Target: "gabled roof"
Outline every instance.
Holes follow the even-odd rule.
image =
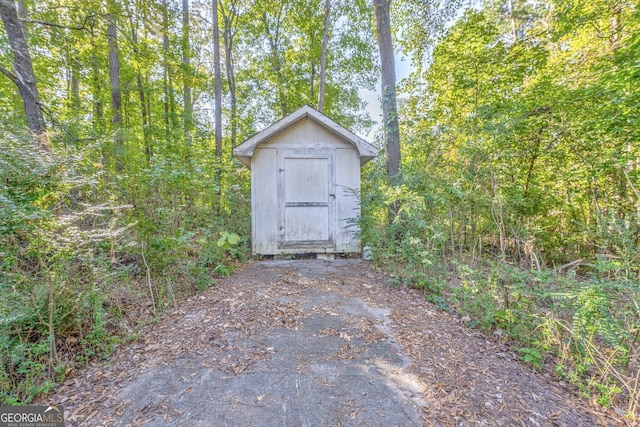
[[[359,152],[361,165],[376,157],[378,153],[375,147],[315,109],[306,105],[258,133],[233,149],[233,154],[239,158],[246,166],[250,168],[252,156],[256,147],[260,144],[270,139],[299,121],[304,119],[309,118],[322,127],[338,136],[345,141],[355,146]]]

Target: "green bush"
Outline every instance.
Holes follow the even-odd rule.
[[[109,350],[112,341],[105,329],[102,294],[109,284],[106,255],[100,247],[103,241],[116,241],[124,228],[119,226],[117,213],[122,207],[74,203],[71,199],[97,183],[99,177],[87,169],[82,153],[71,153],[34,151],[32,140],[8,133],[0,141],[0,245],[2,249],[0,269],[0,287],[3,297],[0,301],[0,359],[2,367],[0,379],[0,396],[6,404],[28,403],[37,395],[51,389],[65,374],[68,365],[75,362],[65,347],[67,338],[79,336],[83,343],[78,357],[88,359]]]
[[[638,366],[632,362],[640,352],[640,302],[638,220],[634,213],[622,218],[612,214],[600,216],[594,231],[584,232],[598,252],[582,254],[583,258],[556,268],[544,268],[555,261],[542,258],[546,249],[534,247],[530,232],[535,228],[522,224],[513,224],[510,229],[514,237],[495,235],[500,212],[493,211],[494,224],[485,223],[482,234],[467,238],[474,229],[464,225],[461,218],[477,227],[482,223],[476,220],[481,214],[469,213],[468,199],[481,198],[481,194],[472,195],[447,187],[450,183],[435,183],[428,177],[413,174],[394,189],[387,185],[381,172],[375,168],[370,174],[375,183],[364,189],[361,226],[363,241],[371,247],[375,262],[391,274],[393,284],[404,284],[424,291],[426,297],[443,309],[453,312],[467,320],[468,325],[478,327],[512,343],[523,360],[537,368],[555,364],[557,374],[577,385],[585,393],[594,395],[601,405],[627,401],[629,415],[638,409],[633,404],[638,401]],[[507,222],[507,205],[497,207]],[[478,209],[487,209],[487,204],[480,204]],[[548,253],[557,253],[558,247]]]

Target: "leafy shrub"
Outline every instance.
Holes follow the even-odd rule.
[[[512,342],[524,361],[539,369],[555,363],[557,374],[577,385],[585,393],[594,395],[599,403],[604,405],[628,403],[627,413],[631,416],[638,411],[638,356],[640,352],[640,302],[638,219],[634,213],[622,218],[612,214],[601,216],[591,237],[599,253],[584,253],[583,258],[554,269],[543,267],[550,264],[542,258],[543,251],[531,247],[530,227],[512,224],[513,240],[500,235],[476,238],[476,243],[465,245],[456,242],[461,239],[459,216],[467,209],[462,200],[472,195],[446,189],[449,183],[435,184],[414,174],[394,189],[381,182],[364,189],[361,225],[363,239],[372,249],[376,263],[391,273],[393,283],[401,283],[424,291],[427,298],[442,308],[469,319],[468,324],[482,328]],[[512,246],[510,250],[488,250],[486,241]],[[383,180],[382,173],[373,171],[373,179]],[[395,215],[388,216],[390,205]],[[506,212],[508,206],[498,206]]]
[[[125,207],[117,206],[80,204],[71,210],[72,197],[97,184],[98,176],[89,172],[81,153],[50,153],[34,150],[31,139],[7,133],[0,141],[0,241],[2,249],[0,269],[0,289],[3,295],[0,306],[0,361],[2,368],[0,376],[0,397],[4,403],[28,403],[38,394],[50,390],[56,381],[64,377],[68,365],[74,362],[64,349],[68,344],[66,339],[79,336],[86,345],[82,347],[80,357],[86,359],[109,350],[111,343],[105,328],[102,296],[109,280],[104,259],[108,256],[99,248],[102,241],[115,241],[125,228],[118,225],[117,212]]]

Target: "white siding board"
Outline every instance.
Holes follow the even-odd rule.
[[[292,150],[312,153],[316,151],[325,151],[340,148],[356,148],[327,130],[326,130],[310,119],[303,119],[298,123],[288,128],[261,145],[272,148]]]
[[[306,125],[306,120],[301,120],[301,121],[289,127],[283,131],[273,137],[266,142],[271,147],[277,147],[284,143],[293,143],[300,142],[306,140],[306,134],[307,130]]]
[[[352,148],[345,149],[337,149],[335,156],[336,184],[335,192],[336,196],[337,210],[336,250],[339,252],[358,252],[360,249],[360,243],[356,235],[358,228],[354,222],[359,218],[360,214],[359,200],[358,200],[360,188],[360,165],[357,150]]]
[[[277,150],[268,148],[259,148],[254,151],[252,159],[251,190],[252,210],[252,249],[254,254],[273,254],[277,253],[278,232],[277,221],[278,207],[276,194],[277,184]]]

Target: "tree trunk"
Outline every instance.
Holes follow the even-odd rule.
[[[214,118],[215,140],[215,152],[217,157],[222,157],[222,105],[221,66],[219,28],[218,17],[218,5],[217,0],[212,0],[212,15],[213,37],[214,69],[214,105],[215,113]]]
[[[122,127],[122,100],[120,76],[120,68],[117,37],[117,26],[116,21],[113,15],[109,14],[107,17],[107,34],[109,50],[109,79],[111,92],[112,122],[117,130]]]
[[[314,99],[315,97],[315,86],[316,70],[316,66],[315,62],[312,61],[310,65],[310,75],[309,79],[310,83],[310,95],[309,99]]]
[[[70,90],[71,104],[74,110],[77,111],[80,109],[81,102],[80,101],[80,61],[77,55],[75,53],[71,59],[71,75]]]
[[[28,27],[25,21],[28,19],[28,11],[24,2],[24,0],[17,0],[17,12],[18,18],[20,22],[25,39],[29,39]]]
[[[192,95],[190,83],[190,38],[189,33],[190,25],[189,4],[189,0],[182,0],[182,59],[184,71],[183,72],[183,101],[184,105],[183,114],[185,143],[190,146],[191,140],[191,133],[193,118]]]
[[[267,12],[262,12],[262,19],[270,49],[272,66],[272,70],[275,74],[277,83],[276,92],[276,102],[280,108],[280,118],[285,117],[289,112],[286,89],[287,83],[283,71],[283,65],[284,61],[280,52],[280,31],[283,21],[284,3],[280,3],[280,7],[277,13],[273,27],[270,24],[269,17]]]
[[[152,151],[152,147],[150,135],[150,131],[149,114],[147,110],[146,94],[145,93],[142,75],[138,72],[136,76],[137,87],[139,95],[143,133],[144,146],[145,156],[147,164],[151,164]]]
[[[46,127],[42,107],[39,97],[35,75],[27,41],[21,24],[19,20],[16,5],[13,0],[0,0],[0,15],[14,56],[13,73],[3,69],[3,73],[16,84],[24,106],[27,124],[30,130],[38,136],[40,143],[38,148],[47,148]]]
[[[238,16],[236,9],[236,4],[235,0],[228,1],[231,8],[227,12],[223,6],[221,10],[223,18],[223,39],[225,54],[225,64],[227,81],[229,89],[230,105],[231,112],[230,123],[231,130],[230,135],[231,148],[236,145],[237,125],[237,103],[235,81],[235,70],[233,58],[233,47],[235,35],[234,26]]]
[[[322,113],[324,108],[326,77],[327,45],[328,47],[330,20],[331,0],[326,0],[325,7],[324,24],[322,42],[320,62],[320,67],[318,101],[318,110]]]
[[[123,121],[122,108],[122,100],[120,76],[120,68],[117,37],[117,23],[111,6],[109,13],[106,17],[107,21],[107,38],[109,49],[109,79],[111,91],[112,122],[114,130],[114,152],[116,171],[123,171],[123,142],[121,134],[121,130]]]
[[[610,34],[611,47],[614,51],[619,47],[622,33],[621,29],[623,27],[621,23],[622,9],[622,5],[618,2],[613,2],[609,7],[609,11],[611,15],[610,22],[611,36]]]
[[[91,87],[93,112],[93,129],[99,133],[104,132],[104,116],[102,100],[102,80],[100,71],[101,69],[101,62],[97,53],[96,38],[96,32],[93,24],[89,27],[91,44],[91,52],[89,59],[91,66],[91,77],[92,83]]]
[[[146,163],[150,165],[152,154],[152,147],[150,131],[150,114],[147,108],[147,95],[145,91],[144,81],[141,70],[136,70],[136,81],[141,112],[141,118],[143,134],[143,139]],[[138,43],[137,32],[137,24],[133,17],[133,13],[131,13],[131,32],[133,49],[136,56],[139,55],[137,47]]]
[[[163,22],[162,24],[163,46],[163,97],[164,111],[165,137],[166,141],[169,141],[170,135],[170,118],[169,89],[168,85],[169,75],[169,70],[168,53],[169,49],[168,10],[167,0],[163,0],[162,9]]]
[[[222,88],[220,44],[220,32],[218,16],[218,0],[212,0],[213,53],[214,57],[214,123],[215,155],[220,160],[222,156]],[[219,212],[222,206],[221,195],[223,194],[222,187],[222,173],[223,163],[219,161],[217,165],[216,177],[217,191],[217,200],[216,204]]]
[[[395,65],[394,52],[390,27],[390,8],[391,0],[374,0],[374,9],[376,18],[377,30],[377,39],[379,48],[381,63],[381,83],[383,118],[383,125],[385,133],[386,145],[386,162],[388,175],[393,183],[398,176],[400,171],[400,140],[397,110]]]
[[[509,16],[513,41],[514,44],[517,44],[518,42],[517,28],[515,18],[514,11],[513,0],[508,0],[509,14]]]

